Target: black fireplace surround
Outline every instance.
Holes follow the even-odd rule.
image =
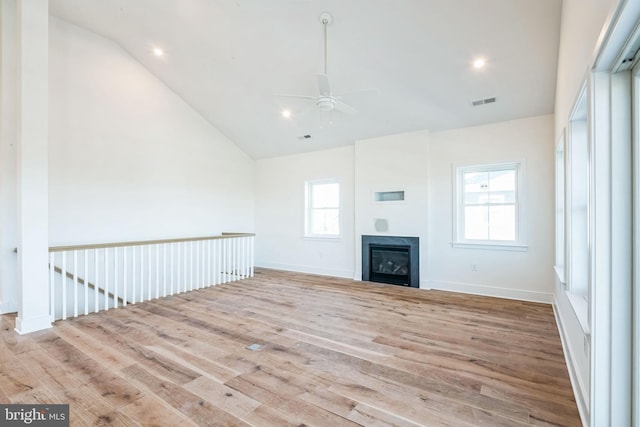
[[[415,237],[362,235],[362,280],[419,288],[419,238]]]

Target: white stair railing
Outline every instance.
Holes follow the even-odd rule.
[[[153,299],[243,279],[254,276],[254,233],[224,233],[219,236],[195,238],[54,247],[49,248],[49,265],[50,313],[55,320],[64,319],[103,310],[107,310]]]

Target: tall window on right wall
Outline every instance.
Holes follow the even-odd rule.
[[[456,167],[454,172],[455,178],[455,220],[453,246],[487,246],[499,249],[524,249],[523,216],[522,202],[523,198],[523,166],[522,162],[511,162],[482,165],[462,166]]]
[[[567,283],[568,296],[580,320],[586,325],[588,314],[589,288],[589,259],[590,247],[589,222],[590,168],[587,114],[586,88],[579,97],[571,117],[567,131],[566,161],[566,180],[565,184],[566,198],[566,232],[567,249],[565,256],[565,276]]]

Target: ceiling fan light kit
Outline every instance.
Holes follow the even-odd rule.
[[[330,96],[321,96],[316,99],[316,105],[320,111],[327,112],[328,112],[334,109],[336,105],[336,99]]]

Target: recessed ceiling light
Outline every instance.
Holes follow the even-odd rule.
[[[153,54],[158,57],[162,57],[164,55],[164,51],[160,48],[156,47],[157,48],[153,48]]]
[[[289,110],[286,109],[281,112],[283,113],[281,113],[284,118],[290,118],[292,116],[292,112]]]
[[[482,58],[478,58],[473,61],[473,67],[476,69],[483,69],[486,64],[486,60]]]

